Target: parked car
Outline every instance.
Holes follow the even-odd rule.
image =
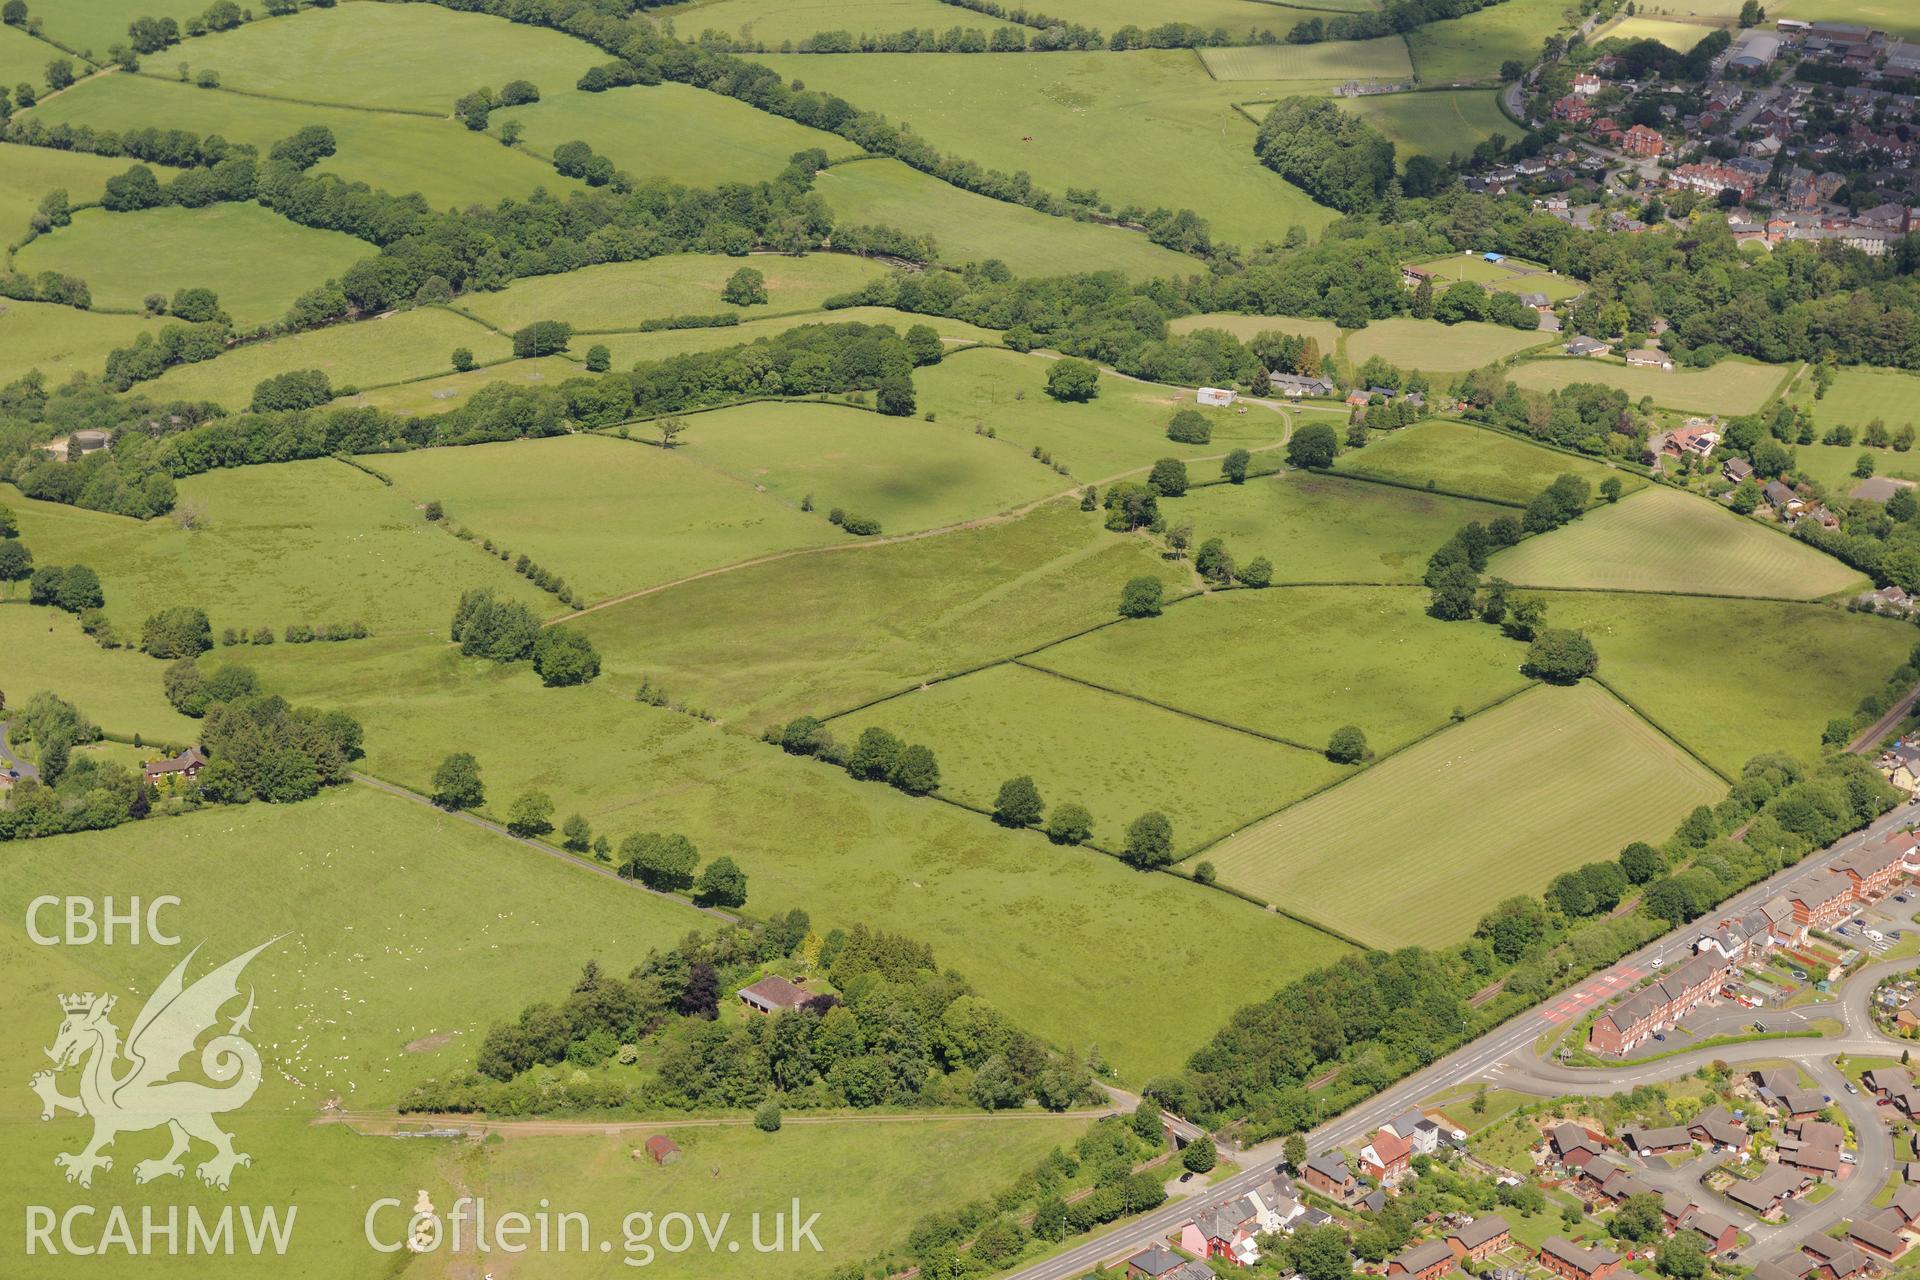
[[[1664,1042],[1665,1038],[1666,1038],[1664,1032],[1655,1031],[1652,1035],[1652,1040]]]
[[[1847,1093],[1857,1095],[1859,1091],[1853,1083],[1847,1082],[1845,1086]]]
[[[1767,1029],[1764,1023],[1757,1021],[1751,1024],[1750,1028],[1753,1032],[1760,1033],[1765,1033]]]
[[[1194,1174],[1190,1171],[1181,1174],[1178,1181],[1183,1184],[1192,1180]]]

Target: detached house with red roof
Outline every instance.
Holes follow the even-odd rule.
[[[1664,153],[1664,138],[1658,131],[1642,124],[1635,124],[1623,134],[1620,145],[1621,150],[1627,154],[1647,158],[1658,157]]]
[[[1376,1132],[1359,1153],[1360,1172],[1375,1179],[1384,1187],[1395,1187],[1410,1171],[1411,1145],[1388,1128],[1382,1128]]]

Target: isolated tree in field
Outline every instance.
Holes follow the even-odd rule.
[[[1434,618],[1445,621],[1459,621],[1474,617],[1479,583],[1477,574],[1465,562],[1447,566],[1432,575],[1429,614]]]
[[[847,760],[846,769],[853,777],[865,780],[883,780],[887,778],[904,747],[900,739],[883,728],[873,726],[863,730]]]
[[[590,824],[582,815],[576,813],[569,816],[562,825],[563,847],[572,852],[584,854],[590,850],[592,834]]]
[[[451,363],[454,370],[463,372],[473,370],[477,365],[471,349],[464,347],[459,347],[454,349],[451,355]]]
[[[1179,497],[1186,493],[1188,486],[1188,477],[1185,462],[1172,458],[1161,458],[1154,463],[1147,482],[1161,497]]]
[[[611,354],[609,348],[603,344],[596,344],[588,348],[585,358],[585,367],[590,372],[600,373],[607,372],[611,366]]]
[[[1221,538],[1210,538],[1201,544],[1194,557],[1194,569],[1204,578],[1216,584],[1223,585],[1232,579],[1234,572],[1234,563]]]
[[[1098,395],[1099,368],[1093,363],[1083,359],[1068,357],[1054,362],[1049,368],[1046,379],[1047,394],[1059,402],[1086,402]]]
[[[1217,1149],[1209,1133],[1203,1133],[1188,1143],[1181,1153],[1182,1164],[1189,1172],[1202,1173],[1211,1171],[1217,1163]]]
[[[763,273],[756,268],[742,267],[734,272],[727,281],[721,294],[723,302],[738,306],[748,306],[768,303],[769,297]]]
[[[1122,856],[1129,864],[1142,869],[1151,869],[1169,864],[1173,857],[1171,822],[1165,815],[1157,811],[1150,811],[1137,817],[1128,828]]]
[[[1196,865],[1193,872],[1193,877],[1196,882],[1205,885],[1213,885],[1217,878],[1217,870],[1213,862],[1203,860]]]
[[[600,673],[600,659],[590,640],[583,632],[563,626],[542,628],[534,644],[532,656],[534,668],[546,687],[556,687],[583,684],[595,679]]]
[[[13,582],[27,579],[32,573],[32,553],[25,544],[14,538],[0,539],[0,581]]]
[[[668,414],[656,420],[654,425],[659,435],[662,448],[667,449],[673,448],[677,439],[687,429],[684,419],[674,414]]]
[[[1601,496],[1609,503],[1618,502],[1621,496],[1623,487],[1619,477],[1609,476],[1600,483],[1598,490]]]
[[[1250,464],[1250,453],[1242,448],[1236,448],[1228,453],[1222,460],[1221,475],[1232,484],[1244,484]]]
[[[1665,858],[1656,848],[1645,842],[1633,842],[1624,848],[1618,858],[1619,863],[1628,880],[1633,884],[1640,885],[1650,882],[1665,869]]]
[[[1288,441],[1286,453],[1288,464],[1297,468],[1324,469],[1332,466],[1339,449],[1338,440],[1333,426],[1323,423],[1311,423],[1296,430]]]
[[[910,417],[916,410],[915,390],[911,378],[904,374],[890,374],[880,379],[876,388],[875,406],[879,413],[889,416]]]
[[[1080,845],[1090,838],[1093,824],[1089,811],[1079,804],[1070,802],[1055,806],[1047,822],[1046,834],[1053,843],[1064,845]]]
[[[737,907],[744,905],[747,899],[747,876],[731,859],[723,856],[708,864],[702,871],[697,883],[695,898],[702,905]]]
[[[1548,629],[1539,633],[1531,643],[1522,668],[1525,674],[1553,684],[1571,684],[1597,671],[1598,657],[1590,641],[1581,631],[1568,629]]]
[[[512,834],[522,837],[533,837],[545,834],[553,830],[552,817],[554,806],[550,797],[542,791],[530,789],[517,797],[510,806],[507,827]]]
[[[28,15],[28,7],[24,0],[6,0],[5,6],[0,6],[0,20],[11,26],[20,26],[26,23]]]
[[[46,63],[44,77],[49,89],[55,91],[67,88],[75,81],[73,63],[67,58],[58,58]]]
[[[485,794],[477,761],[471,753],[457,752],[447,756],[436,769],[432,781],[433,788],[432,799],[437,806],[452,811],[476,808],[484,804]]]
[[[1234,572],[1235,580],[1245,587],[1257,589],[1269,587],[1273,577],[1273,567],[1269,559],[1261,555]]]
[[[210,624],[204,611],[192,606],[174,606],[149,616],[143,624],[141,649],[151,656],[170,659],[196,656],[214,647]]]
[[[546,320],[532,323],[512,334],[513,354],[520,359],[557,354],[566,350],[572,335],[571,325],[566,321]]]
[[[524,105],[540,101],[540,93],[537,87],[529,81],[522,79],[515,79],[504,84],[499,93],[499,102],[504,106]]]
[[[1184,408],[1177,411],[1169,421],[1165,434],[1170,441],[1188,444],[1206,444],[1210,442],[1212,427],[1206,415],[1194,409]]]
[[[498,132],[498,137],[502,145],[509,147],[516,146],[521,140],[524,135],[524,126],[519,120],[508,120],[503,123]]]
[[[1344,764],[1358,763],[1366,759],[1369,753],[1365,733],[1358,727],[1351,724],[1337,728],[1331,736],[1326,754],[1331,761]]]
[[[682,834],[643,833],[627,837],[620,846],[620,872],[656,890],[667,892],[684,891],[693,885],[698,856],[696,847]]]
[[[889,783],[910,795],[926,795],[937,789],[940,783],[940,774],[936,759],[931,748],[921,744],[912,744],[903,748],[889,773]]]
[[[1287,1136],[1284,1145],[1284,1153],[1288,1166],[1297,1173],[1303,1169],[1308,1157],[1308,1148],[1304,1135],[1296,1132]]]
[[[1121,616],[1134,618],[1160,616],[1163,599],[1163,588],[1159,579],[1149,576],[1140,576],[1130,580],[1123,589],[1119,610]]]
[[[779,1131],[782,1125],[782,1113],[778,1102],[770,1097],[755,1110],[753,1119],[756,1129],[770,1133]]]
[[[993,811],[994,820],[1001,825],[1016,828],[1028,827],[1038,822],[1045,808],[1040,792],[1030,776],[1022,775],[1005,781],[999,789]]]

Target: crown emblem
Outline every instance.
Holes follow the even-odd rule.
[[[89,992],[63,995],[59,998],[62,1010],[68,1013],[83,1013],[90,1009],[95,999],[95,993]]]

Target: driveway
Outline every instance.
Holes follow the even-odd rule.
[[[19,780],[39,778],[37,766],[20,758],[14,754],[7,740],[11,721],[0,721],[0,771],[12,771]]]

